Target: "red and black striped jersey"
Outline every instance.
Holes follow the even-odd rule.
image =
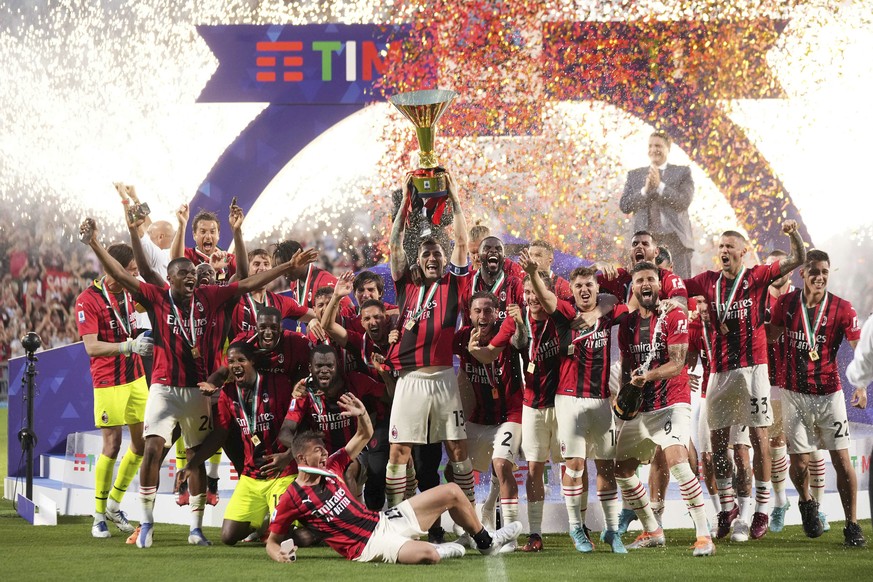
[[[236,274],[237,268],[235,256],[233,253],[228,253],[228,265],[219,271],[216,271],[216,278],[215,283],[218,285],[227,285],[232,277]],[[185,248],[184,257],[190,260],[196,266],[202,263],[210,263],[210,258],[195,248]]]
[[[292,319],[297,320],[308,312],[307,308],[298,304],[293,298],[266,291],[263,303],[256,302],[250,294],[243,295],[233,309],[232,328],[234,335],[257,330],[257,315],[265,306],[273,306],[279,310],[283,319]]]
[[[554,273],[553,273],[551,277],[554,289],[554,293],[558,298],[573,302],[573,294],[569,282],[565,279]]]
[[[633,364],[627,368],[632,371],[642,365],[650,352],[655,352],[649,369],[655,369],[670,362],[669,347],[675,345],[688,344],[688,319],[682,309],[673,309],[665,316],[657,337],[653,337],[657,319],[655,315],[645,318],[641,316],[639,311],[630,312],[619,325],[618,339],[623,361],[627,359]],[[681,372],[673,378],[654,382],[649,382],[644,385],[641,411],[645,412],[662,409],[675,404],[690,404],[690,389],[687,368],[684,363]],[[630,383],[630,376],[623,364],[622,383]]]
[[[356,371],[366,375],[379,382],[384,383],[378,371],[373,367],[371,358],[373,354],[379,354],[386,357],[391,345],[386,342],[378,345],[366,332],[358,332],[347,328],[346,353],[353,356],[357,364]]]
[[[357,430],[357,420],[352,417],[342,417],[342,409],[338,403],[339,396],[346,392],[352,393],[360,399],[369,412],[376,414],[377,418],[384,416],[384,408],[380,415],[379,406],[384,394],[385,386],[362,374],[352,372],[346,381],[345,389],[334,398],[309,392],[291,402],[284,419],[297,423],[299,430],[314,430],[323,432],[326,447],[329,453],[339,450],[347,444]]]
[[[282,329],[278,344],[271,350],[261,349],[257,334],[253,332],[243,333],[236,336],[231,343],[239,341],[245,341],[254,345],[256,349],[254,360],[255,366],[258,372],[264,374],[278,374],[285,375],[291,381],[292,386],[301,379],[309,375],[309,364],[311,344],[307,338],[301,334]]]
[[[771,282],[780,276],[780,261],[768,265],[759,265],[743,270],[739,275],[733,300],[727,305],[735,280],[723,277],[721,271],[706,271],[685,282],[691,296],[703,295],[709,306],[710,317],[709,328],[712,332],[713,350],[712,372],[720,372],[767,363],[767,343],[764,325],[766,312],[768,289]],[[720,333],[722,314],[728,333]],[[716,289],[726,308],[716,303]]]
[[[286,447],[279,442],[278,437],[286,412],[292,399],[293,386],[287,376],[274,374],[259,374],[258,386],[254,389],[238,389],[236,381],[223,385],[218,402],[217,426],[227,431],[233,425],[239,426],[239,434],[243,444],[244,460],[244,468],[242,474],[254,479],[260,479],[259,468],[266,462],[265,455],[281,453],[287,451]],[[292,461],[279,477],[297,474],[296,462]],[[254,425],[254,432],[250,431],[249,422]]]
[[[775,342],[768,343],[768,372],[771,386],[776,386],[780,387],[784,386],[785,378],[784,380],[785,369],[780,360],[781,355],[784,350],[784,345],[785,337],[783,333]],[[774,296],[768,291],[765,317],[765,321],[769,324],[771,317],[772,309],[779,296]],[[790,284],[788,292],[794,291],[795,287]]]
[[[390,348],[386,365],[395,371],[433,366],[453,366],[452,346],[462,298],[469,295],[470,277],[466,267],[449,266],[449,270],[436,283],[421,286],[413,283],[408,270],[396,284],[401,312],[398,321],[401,339]]]
[[[215,311],[213,317],[207,326],[201,339],[201,349],[206,367],[207,376],[224,365],[226,350],[233,336],[232,321],[232,315],[237,303],[233,301],[228,301]]]
[[[597,281],[601,291],[614,295],[622,302],[628,302],[631,295],[632,274],[624,268],[618,268],[616,279],[608,280],[601,272],[597,276]],[[681,277],[670,271],[658,268],[661,287],[659,298],[663,300],[675,297],[689,297],[685,283]]]
[[[551,317],[556,326],[560,343],[560,374],[557,394],[586,398],[609,398],[610,355],[611,345],[611,328],[619,322],[627,313],[627,307],[623,304],[617,305],[608,313],[598,318],[593,327],[574,329],[573,322],[579,312],[575,304],[559,299],[555,310]]]
[[[126,290],[118,296],[104,291],[104,279],[95,281],[76,298],[76,312],[78,332],[80,336],[96,334],[99,341],[111,343],[120,343],[136,335],[138,331],[136,324],[136,312],[133,299]],[[129,383],[145,375],[140,355],[134,353],[129,356],[120,354],[113,356],[101,356],[89,358],[93,387],[98,388],[116,386]]]
[[[855,311],[851,303],[828,292],[820,303],[811,309],[805,306],[802,291],[796,290],[779,297],[771,312],[771,325],[784,328],[784,345],[780,360],[785,369],[783,387],[796,392],[823,395],[842,391],[837,364],[837,352],[843,340],[856,341],[860,339],[860,328]],[[811,342],[807,335],[803,311],[805,311],[810,330],[815,339]]]
[[[472,327],[463,327],[456,332],[453,350],[460,358],[460,370],[464,372],[471,385],[475,398],[475,407],[468,421],[484,425],[496,425],[505,422],[521,422],[523,391],[523,380],[521,368],[521,358],[519,352],[510,345],[490,364],[483,364],[474,358],[467,349],[468,348]]]
[[[343,480],[343,474],[352,461],[345,449],[341,448],[329,457],[325,469],[330,475],[322,476],[319,483],[313,486],[304,486],[295,481],[280,497],[270,528],[270,532],[285,537],[294,522],[298,521],[317,533],[335,551],[351,561],[360,556],[378,524],[382,514],[368,509],[356,499]]]
[[[710,374],[710,365],[709,348],[707,343],[711,341],[709,337],[709,330],[704,337],[704,328],[699,317],[689,321],[688,327],[689,339],[689,351],[693,351],[698,353],[703,373],[701,381],[701,397],[705,398],[707,393],[708,381]]]
[[[526,312],[525,317],[526,325],[530,326],[531,339],[526,350],[522,351],[524,371],[523,405],[539,409],[553,407],[560,377],[559,336],[554,321],[548,317],[543,320],[532,319]],[[511,317],[507,317],[503,322],[498,332],[489,343],[494,347],[511,349],[510,341],[516,331],[516,321]],[[530,372],[530,362],[534,363],[534,372]]]
[[[507,305],[512,304],[522,306],[524,302],[523,289],[523,280],[508,273],[504,272],[504,276],[492,285],[486,284],[479,276],[478,270],[471,274],[471,286],[462,298],[462,305],[463,325],[471,325],[470,314],[470,302],[473,294],[482,291],[489,291],[498,298],[497,311],[498,322],[507,318]]]
[[[214,285],[204,285],[196,287],[191,298],[178,304],[172,302],[169,288],[140,282],[140,292],[134,297],[146,308],[152,324],[152,335],[154,342],[154,364],[152,374],[152,382],[179,387],[195,387],[208,376],[207,365],[212,365],[212,360],[206,360],[207,354],[202,343],[207,330],[225,304],[233,304],[239,286],[235,283],[224,286]],[[190,342],[193,331],[197,353],[193,352]]]

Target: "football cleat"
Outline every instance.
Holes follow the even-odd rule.
[[[200,528],[195,528],[190,530],[188,538],[188,542],[190,545],[205,546],[212,546],[211,542],[206,538]]]
[[[717,520],[718,522],[717,527],[716,538],[719,539],[724,538],[730,531],[732,522],[739,516],[739,508],[735,505],[733,509],[729,511],[722,511],[718,513]]]
[[[176,494],[176,502],[178,506],[184,506],[189,504],[189,494],[187,481],[183,481],[180,485]]]
[[[543,551],[543,544],[542,537],[538,534],[530,534],[527,543],[521,547],[520,551],[530,553],[535,553]]]
[[[736,542],[745,542],[749,541],[750,527],[745,521],[740,518],[736,518],[732,524],[732,528],[731,541]]]
[[[582,526],[577,526],[572,530],[570,532],[570,536],[574,543],[576,550],[582,553],[589,553],[594,551],[594,547]]]
[[[521,522],[516,521],[508,524],[502,528],[491,534],[492,538],[492,545],[488,548],[478,550],[485,555],[496,555],[504,545],[515,542],[522,529]]]
[[[91,532],[92,537],[102,539],[110,538],[111,534],[105,521],[99,520],[95,520],[92,525]]]
[[[787,511],[790,507],[790,502],[786,501],[785,505],[781,507],[774,507],[773,511],[771,512],[769,528],[771,532],[778,533],[784,530],[785,516]]]
[[[760,539],[767,534],[769,518],[767,514],[762,512],[754,512],[752,522],[750,528],[750,537],[753,539]]]
[[[715,555],[716,549],[711,537],[707,536],[698,536],[693,547],[693,557],[700,557]]]
[[[643,532],[638,536],[634,542],[627,546],[628,549],[635,549],[657,547],[664,547],[666,544],[663,529],[660,528],[653,532]]]
[[[844,546],[849,547],[866,547],[867,544],[860,527],[856,522],[847,522],[843,531],[844,535]]]
[[[126,540],[125,544],[131,545],[135,545],[141,531],[141,526],[136,526],[135,530],[131,534]]]
[[[464,556],[466,552],[465,547],[459,544],[448,542],[450,543],[434,544],[435,548],[441,559],[446,559],[459,558]]]
[[[823,532],[827,532],[831,529],[829,524],[827,520],[827,516],[824,512],[820,511],[819,512],[819,518],[822,523],[823,528]]]
[[[105,514],[106,519],[113,522],[120,531],[126,534],[134,532],[135,528],[128,520],[125,512],[118,510],[116,511],[106,511]]]
[[[153,540],[153,523],[140,523],[140,533],[136,540],[136,546],[139,548],[148,548],[152,546]]]
[[[810,538],[816,538],[821,536],[824,532],[823,525],[820,519],[819,504],[813,499],[805,501],[799,501],[798,505],[801,515],[803,527],[806,536]]]
[[[215,506],[219,503],[218,482],[218,478],[207,477],[207,484],[206,501],[208,505]]]
[[[603,539],[603,541],[609,545],[613,553],[622,554],[628,553],[619,534],[616,531],[606,530]]]
[[[625,508],[620,511],[619,517],[619,522],[618,526],[617,531],[620,536],[627,532],[629,526],[631,522],[638,519],[637,514],[631,509]]]

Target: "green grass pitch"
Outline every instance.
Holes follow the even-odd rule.
[[[768,534],[764,539],[740,544],[717,542],[717,555],[707,558],[691,558],[692,530],[667,531],[667,548],[639,550],[624,556],[613,555],[595,536],[596,552],[584,556],[575,551],[567,535],[545,535],[545,552],[532,555],[519,553],[489,559],[472,552],[464,558],[430,566],[406,566],[382,564],[357,564],[346,561],[327,548],[300,549],[296,564],[273,563],[259,544],[242,547],[194,547],[187,545],[187,527],[157,524],[154,546],[146,551],[125,543],[125,536],[113,529],[113,538],[101,541],[90,537],[91,517],[60,517],[57,527],[32,527],[17,515],[9,501],[0,504],[0,578],[11,581],[94,580],[147,581],[199,579],[252,581],[290,579],[339,582],[440,580],[450,582],[471,580],[486,582],[507,580],[547,582],[573,579],[598,580],[785,580],[802,581],[837,580],[852,582],[873,579],[873,550],[842,548],[842,522],[832,518],[832,530],[817,540],[807,539],[799,526],[788,527],[780,534]],[[5,453],[7,411],[0,408],[0,450]],[[220,534],[216,528],[205,528],[206,536],[217,542]],[[869,520],[861,520],[866,537],[873,538]],[[633,539],[631,532],[624,537],[627,544]],[[6,463],[2,463],[0,473],[6,474]]]

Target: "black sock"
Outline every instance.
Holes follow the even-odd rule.
[[[478,549],[482,550],[490,548],[492,544],[492,539],[491,535],[487,532],[484,526],[480,531],[472,536],[476,544]]]

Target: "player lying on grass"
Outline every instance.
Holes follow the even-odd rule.
[[[486,531],[477,517],[474,508],[460,488],[454,483],[442,485],[417,495],[383,512],[369,510],[351,494],[342,477],[351,460],[357,457],[372,437],[373,427],[363,403],[352,394],[344,394],[339,401],[343,416],[358,416],[357,431],[346,446],[329,456],[319,433],[307,432],[295,435],[291,449],[298,464],[299,475],[280,499],[270,529],[266,549],[269,556],[279,562],[290,562],[296,559],[295,548],[282,547],[293,522],[298,521],[323,537],[328,545],[347,559],[360,562],[385,562],[411,564],[437,563],[444,558],[462,557],[465,552],[463,546],[453,543],[438,545],[416,540],[417,536],[426,536],[428,528],[447,510],[454,521],[473,537],[480,552],[487,555],[495,554],[505,544],[516,539],[521,529],[520,522],[514,522],[493,533]]]

